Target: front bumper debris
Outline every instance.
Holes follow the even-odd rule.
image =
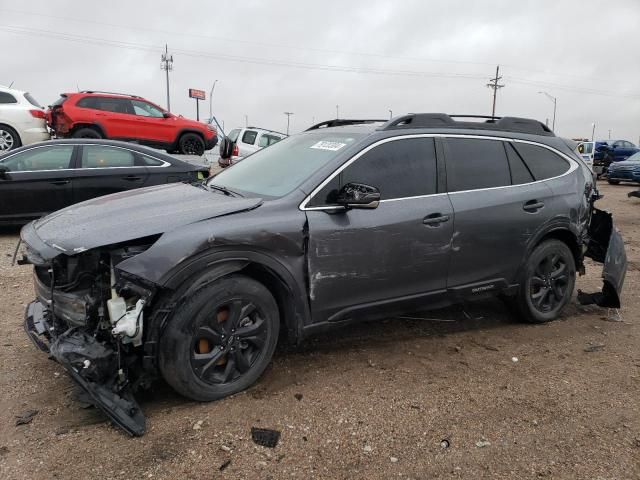
[[[623,240],[620,234],[614,227],[611,213],[598,209],[594,209],[588,231],[589,239],[587,250],[585,256],[591,258],[595,261],[604,264],[602,275],[603,281],[603,287],[601,291],[590,294],[578,291],[578,300],[582,305],[595,304],[601,307],[620,308],[620,297],[627,269],[627,259]]]
[[[108,345],[100,342],[94,337],[76,328],[71,328],[58,335],[51,324],[49,311],[42,303],[35,301],[28,305],[25,314],[25,330],[38,348],[49,353],[51,357],[61,364],[77,384],[87,392],[93,404],[100,409],[117,425],[133,436],[141,436],[145,433],[146,421],[140,407],[135,400],[127,383],[120,380],[121,372],[118,366],[117,352]]]

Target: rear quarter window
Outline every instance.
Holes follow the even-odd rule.
[[[559,176],[567,172],[570,168],[570,163],[559,155],[548,149],[540,146],[525,143],[515,142],[513,145],[521,157],[536,180],[542,180]]]
[[[25,93],[24,96],[27,101],[32,105],[38,108],[42,108],[42,107],[33,96],[29,93]]]

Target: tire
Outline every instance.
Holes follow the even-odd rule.
[[[621,182],[618,180],[613,180],[609,179],[607,180],[609,184],[613,185],[617,185]]]
[[[574,289],[576,272],[574,256],[569,247],[563,241],[552,239],[543,242],[534,249],[527,260],[522,273],[519,291],[516,296],[508,302],[522,320],[531,323],[543,323],[555,320],[570,300]]]
[[[158,357],[160,370],[167,383],[184,396],[197,401],[211,401],[237,393],[251,386],[262,374],[271,360],[277,344],[280,322],[277,304],[265,286],[251,278],[240,275],[232,275],[212,282],[193,292],[170,317],[160,340]]]
[[[0,152],[4,153],[17,148],[22,145],[20,137],[14,129],[8,126],[0,125]]]
[[[179,150],[182,154],[189,155],[194,155],[203,156],[205,149],[205,144],[203,139],[199,135],[192,133],[186,133],[180,137],[179,144]]]
[[[220,142],[219,151],[220,157],[223,159],[230,159],[232,155],[234,146],[234,142],[232,142],[230,138],[225,136]]]
[[[93,128],[90,127],[80,128],[72,133],[71,138],[81,138],[100,139],[104,136],[97,130]]]

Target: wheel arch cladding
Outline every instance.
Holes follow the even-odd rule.
[[[205,285],[231,274],[238,273],[245,275],[259,282],[267,288],[277,303],[280,315],[280,322],[288,342],[295,343],[301,339],[302,326],[307,323],[309,313],[306,304],[302,301],[305,297],[296,285],[296,281],[276,259],[252,258],[239,258],[235,254],[234,258],[228,258],[213,262],[201,261],[192,262],[179,271],[175,271],[167,277],[164,286],[176,292],[178,297],[183,298]]]
[[[74,124],[72,128],[69,132],[70,135],[72,135],[77,131],[83,128],[89,128],[95,130],[99,133],[105,137],[106,137],[105,129],[103,128],[101,124],[97,123],[76,123],[78,124]]]
[[[532,250],[543,242],[550,239],[555,239],[561,241],[567,245],[573,254],[576,266],[577,269],[581,269],[583,265],[583,256],[578,239],[575,234],[566,228],[556,228],[556,229],[546,232],[533,246]]]

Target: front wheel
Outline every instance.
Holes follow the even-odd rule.
[[[280,324],[278,307],[273,297],[264,285],[250,278],[239,275],[233,275],[213,282],[191,294],[177,311],[172,314],[160,340],[159,353],[159,366],[164,379],[179,393],[189,398],[200,401],[212,401],[241,391],[252,385],[264,371],[272,358],[277,342]]]
[[[536,247],[527,260],[522,276],[518,293],[511,303],[515,308],[517,314],[524,320],[531,323],[542,323],[555,320],[570,300],[574,289],[576,269],[573,254],[565,243],[555,239],[545,241]]]
[[[183,135],[180,139],[179,144],[179,148],[181,153],[187,155],[194,155],[203,156],[205,149],[205,144],[202,138],[196,134],[188,133]]]

